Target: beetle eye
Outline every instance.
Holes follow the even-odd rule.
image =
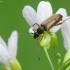
[[[29,33],[33,36],[34,36],[34,33]]]
[[[40,37],[39,36],[39,35],[36,31],[34,34],[34,38]]]

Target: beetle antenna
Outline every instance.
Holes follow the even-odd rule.
[[[30,33],[26,32],[24,33],[19,33],[19,35],[26,34],[30,34]],[[8,42],[8,40],[5,41]],[[31,35],[32,34],[34,33],[31,33]]]
[[[23,33],[19,33],[19,35],[24,34],[30,34],[27,32]]]
[[[40,59],[39,51],[38,44],[38,40],[36,38],[37,42],[37,47],[36,45],[37,50],[37,54],[39,61]]]

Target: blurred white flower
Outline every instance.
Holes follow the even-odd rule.
[[[68,51],[70,50],[70,19],[67,20],[62,24],[61,29],[62,34],[63,38],[64,44],[65,49]],[[65,19],[70,18],[70,17],[66,17]]]
[[[13,31],[11,35],[8,40],[8,45],[6,45],[6,44],[2,38],[1,36],[0,39],[0,63],[4,65],[5,69],[9,70],[13,70],[11,69],[12,65],[11,67],[12,62],[15,62],[16,61],[17,51],[17,47],[18,35],[17,31]],[[15,69],[14,68],[14,70],[15,70]]]
[[[25,19],[27,22],[31,27],[29,30],[29,33],[34,33],[32,29],[35,28],[35,30],[38,26],[37,25],[33,26],[32,25],[36,23],[40,24],[51,16],[53,15],[52,7],[50,3],[47,1],[42,1],[38,4],[37,9],[37,14],[36,12],[32,7],[28,5],[24,7],[23,11],[22,9],[22,14]],[[56,13],[57,14],[61,14],[63,16],[63,20],[65,16],[66,18],[67,13],[66,15],[66,10],[64,8],[60,8]],[[61,25],[57,25],[59,26],[55,26],[50,29],[51,32],[57,32],[61,27]]]
[[[65,49],[67,50],[67,53],[65,55],[63,62],[66,62],[67,60],[70,59],[70,16],[65,17],[65,19],[68,19],[68,20],[65,21],[61,26],[62,37],[63,36],[64,47],[65,47]],[[69,18],[69,19],[68,18]]]

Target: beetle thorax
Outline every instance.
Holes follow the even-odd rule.
[[[44,31],[44,27],[40,26],[37,30],[38,34],[42,34],[45,30]]]

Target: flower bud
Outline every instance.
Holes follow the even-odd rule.
[[[20,65],[18,61],[17,62],[17,58],[16,60],[10,62],[11,70],[22,70]]]
[[[67,52],[65,55],[63,63],[67,61],[69,58],[70,60],[70,50],[68,51]]]
[[[44,30],[44,34],[41,34],[38,38],[38,42],[40,47],[44,48],[45,47],[48,49],[50,45],[51,41],[51,37],[49,33],[45,31]]]
[[[58,59],[57,61],[58,65],[60,64],[61,60],[62,59]]]
[[[52,33],[51,36],[51,44],[54,49],[56,47],[58,43],[57,42],[57,37],[55,33]]]
[[[57,53],[57,59],[60,59],[61,58],[61,54],[59,53]]]

